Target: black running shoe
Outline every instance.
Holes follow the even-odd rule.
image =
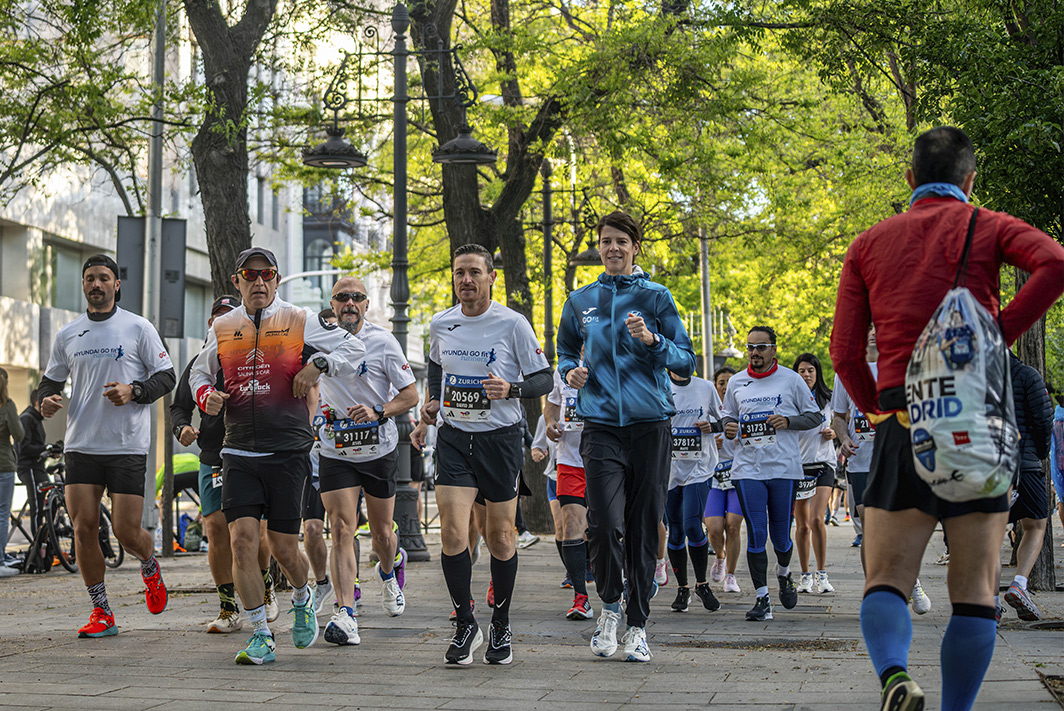
[[[484,655],[484,664],[510,665],[513,659],[511,645],[512,634],[509,625],[494,620],[489,627],[488,645]]]
[[[720,609],[720,603],[712,591],[707,583],[697,584],[695,589],[695,593],[701,600],[705,609],[711,612]]]
[[[474,652],[483,642],[483,637],[480,627],[474,622],[471,623],[457,623],[456,630],[445,656],[446,663],[451,664],[466,665],[471,664]]]
[[[920,688],[906,672],[898,672],[889,679],[882,693],[881,702],[881,711],[923,711],[925,703],[925,696]]]
[[[672,610],[679,612],[687,612],[689,608],[689,604],[691,597],[691,590],[687,587],[679,587],[675,599],[671,605]]]
[[[792,609],[796,606],[798,599],[798,592],[790,574],[786,576],[777,576],[780,585],[779,592],[779,600],[785,609]]]
[[[746,621],[765,621],[773,619],[770,600],[768,594],[756,599],[754,607],[746,613]]]

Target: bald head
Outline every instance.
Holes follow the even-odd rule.
[[[338,280],[332,289],[331,306],[336,315],[340,327],[352,334],[358,333],[362,326],[364,315],[369,305],[366,288],[360,278],[348,276]]]

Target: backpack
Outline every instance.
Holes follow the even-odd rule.
[[[905,387],[915,470],[937,497],[953,502],[999,497],[1009,489],[1018,466],[1019,434],[1015,416],[1007,349],[998,323],[963,284],[978,211],[972,213],[958,271],[952,289],[946,294],[922,332],[908,364]]]

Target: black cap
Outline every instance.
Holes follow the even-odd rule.
[[[120,280],[119,272],[119,268],[116,262],[109,256],[105,254],[97,254],[88,258],[83,267],[83,275],[90,267],[97,266],[104,266],[111,270],[116,280]],[[115,302],[120,301],[120,289],[116,289],[115,296]]]
[[[210,313],[213,316],[216,311],[222,308],[236,309],[241,306],[241,299],[235,296],[229,295],[222,295],[215,300],[211,306]]]
[[[253,247],[244,250],[238,254],[235,265],[235,270],[241,269],[246,262],[253,257],[260,256],[268,260],[272,267],[277,268],[279,266],[276,258],[270,250],[259,247]]]

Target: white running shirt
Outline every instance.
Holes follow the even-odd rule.
[[[823,429],[830,426],[832,415],[832,406],[830,401],[821,411],[824,420],[822,424],[809,430],[799,431],[799,446],[801,454],[801,460],[803,464],[825,463],[835,470],[836,455],[833,440],[827,440],[820,434]]]
[[[672,451],[669,489],[707,481],[711,478],[718,462],[718,456],[714,436],[701,431],[694,423],[704,421],[719,422],[722,405],[718,394],[711,382],[694,376],[687,385],[681,385],[670,378],[674,405],[677,413],[671,418]]]
[[[584,469],[584,465],[579,451],[584,421],[576,413],[576,401],[578,391],[563,381],[559,372],[555,369],[553,373],[554,387],[547,397],[548,401],[553,404],[561,407],[561,418],[558,423],[562,428],[562,434],[556,444],[556,461],[561,464],[577,468]]]
[[[834,412],[843,413],[848,413],[848,433],[857,451],[847,462],[847,470],[855,472],[869,472],[870,468],[875,432],[868,419],[854,404],[837,374],[835,378],[831,408]],[[874,378],[878,378],[878,368],[876,363],[867,363]]]
[[[460,304],[434,315],[430,325],[430,359],[442,366],[443,374],[440,407],[440,415],[447,424],[465,432],[486,432],[514,425],[521,421],[522,409],[519,399],[488,400],[481,384],[490,373],[511,383],[522,381],[529,375],[550,368],[530,324],[521,314],[492,300],[485,313],[474,317],[463,315]]]
[[[66,451],[88,454],[147,454],[150,446],[150,406],[132,402],[117,408],[103,395],[109,382],[130,383],[145,380],[158,372],[174,368],[155,326],[143,318],[116,306],[115,312],[104,321],[92,321],[85,313],[60,329],[55,339],[44,377],[62,383],[72,380],[64,447]]]

